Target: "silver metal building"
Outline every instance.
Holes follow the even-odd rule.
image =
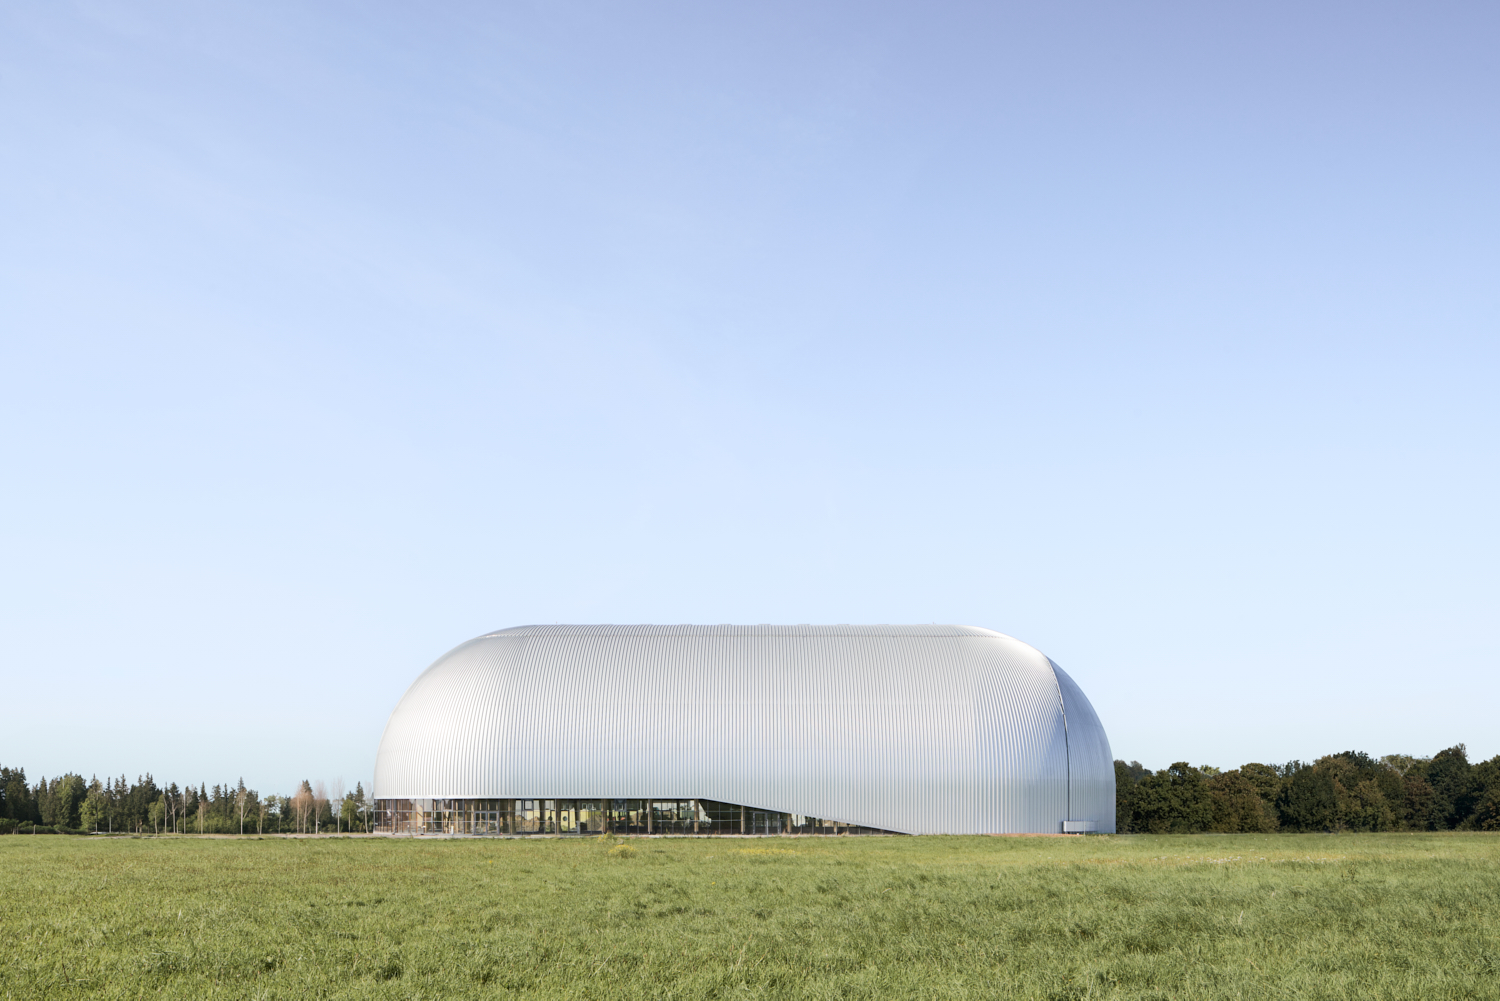
[[[968,626],[597,626],[524,626],[483,635],[449,652],[420,675],[395,708],[381,738],[373,781],[381,829],[414,832],[762,832],[1035,833],[1114,830],[1114,771],[1107,736],[1086,696],[1063,670],[1036,649],[1000,633]]]

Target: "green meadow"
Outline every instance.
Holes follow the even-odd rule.
[[[0,836],[0,998],[835,998],[1403,998],[1500,998],[1500,835],[1441,834],[1153,836],[1046,838],[833,838],[565,840],[230,839]]]

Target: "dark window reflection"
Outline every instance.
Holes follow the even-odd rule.
[[[686,799],[384,799],[375,801],[376,832],[413,835],[534,835],[587,836],[609,833],[625,835],[759,835],[806,834],[831,835],[888,834],[892,832],[823,819],[710,800]]]

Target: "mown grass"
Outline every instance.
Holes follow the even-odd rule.
[[[1038,998],[1500,998],[1500,836],[1430,835],[1099,837],[1060,839],[932,838],[636,840],[630,855],[594,840],[198,840],[0,837],[0,997],[245,998]]]

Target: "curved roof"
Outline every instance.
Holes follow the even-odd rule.
[[[1100,830],[1114,830],[1114,772],[1108,740],[1087,698],[1062,669],[1037,650],[1004,634],[969,626],[704,626],[523,626],[480,636],[443,656],[414,681],[387,722],[377,757],[373,787],[378,798],[702,798],[908,833],[1057,832],[1063,820],[1093,821]]]

